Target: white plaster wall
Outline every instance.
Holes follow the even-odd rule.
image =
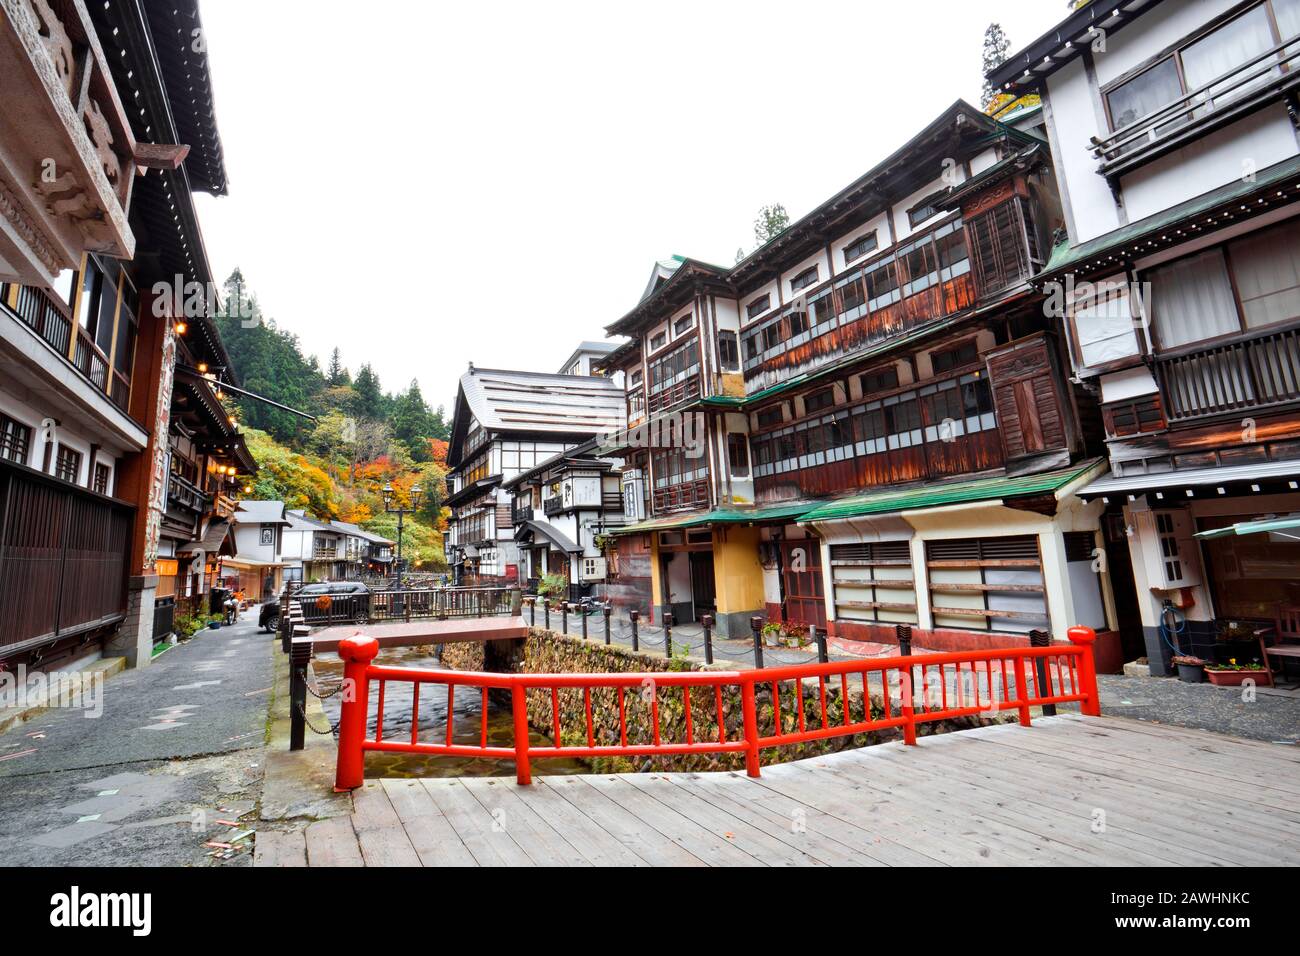
[[[789,301],[798,295],[805,294],[826,281],[830,276],[830,265],[823,249],[817,253],[805,259],[781,275],[781,286],[785,301]],[[791,280],[813,266],[817,264],[819,271],[818,278],[816,282],[795,293],[791,286]]]

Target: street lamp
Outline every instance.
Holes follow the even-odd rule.
[[[394,489],[391,483],[386,483],[382,489],[382,495],[386,512],[398,515],[398,533],[396,558],[397,566],[397,589],[402,590],[402,547],[404,527],[404,517],[406,513],[414,513],[419,509],[422,495],[422,488],[417,484],[413,485],[410,492],[410,508],[393,507]]]

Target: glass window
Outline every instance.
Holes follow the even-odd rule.
[[[60,444],[56,456],[54,474],[59,479],[76,484],[79,478],[80,464],[82,456],[80,452]]]
[[[1178,99],[1182,94],[1177,65],[1172,56],[1109,92],[1107,98],[1113,128],[1118,130],[1135,122]]]
[[[818,281],[819,275],[818,266],[813,266],[793,278],[790,283],[792,291],[799,291],[814,284]]]
[[[1197,89],[1230,72],[1233,68],[1271,49],[1275,44],[1266,6],[1259,5],[1184,49],[1181,54],[1185,80],[1189,91]],[[1245,85],[1237,86],[1246,75],[1258,72],[1261,67],[1257,64],[1231,76],[1212,87],[1197,99],[1207,104],[1205,110],[1213,108],[1215,98],[1226,93],[1220,102],[1228,101],[1269,80],[1269,74],[1265,73]],[[1229,87],[1238,86],[1229,93]]]
[[[832,407],[835,403],[833,388],[826,388],[813,392],[805,396],[804,403],[805,414],[811,414],[824,409]]]
[[[1160,346],[1167,349],[1227,334],[1239,328],[1235,303],[1223,251],[1217,247],[1153,270],[1148,277],[1151,284],[1152,317]]]
[[[1272,0],[1273,11],[1281,37],[1284,41],[1297,37],[1300,33],[1300,0]],[[1294,53],[1296,48],[1292,47],[1287,52]],[[1296,69],[1294,62],[1290,68]]]
[[[875,230],[861,236],[848,245],[844,251],[844,257],[846,264],[863,256],[874,250],[878,247],[878,239]]]
[[[770,294],[766,294],[750,302],[747,307],[747,315],[751,319],[767,311],[770,307]]]
[[[891,260],[877,267],[867,274],[867,287],[870,307],[873,311],[898,301],[900,297],[898,292],[899,284],[894,262]]]
[[[855,273],[837,283],[836,287],[839,297],[840,316],[844,322],[852,321],[866,315],[866,291],[865,282],[860,271]]]
[[[1247,328],[1257,328],[1300,318],[1300,224],[1293,221],[1239,240],[1228,247],[1228,254],[1242,307],[1244,323]]]
[[[30,445],[31,429],[9,417],[4,415],[0,415],[0,458],[20,464],[27,465]]]
[[[688,314],[676,320],[673,327],[674,335],[681,335],[693,328],[694,324],[694,320],[693,315]]]
[[[738,337],[736,332],[724,330],[719,332],[719,359],[721,369],[726,372],[733,372],[740,371]]]
[[[863,397],[867,397],[876,392],[885,391],[897,388],[899,384],[898,372],[896,367],[889,367],[863,374],[860,378],[860,383]]]
[[[747,436],[739,433],[728,434],[728,457],[732,475],[738,478],[749,477],[749,458]]]

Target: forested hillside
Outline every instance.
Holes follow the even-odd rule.
[[[448,425],[443,409],[429,407],[414,380],[401,392],[385,393],[378,376],[367,363],[352,375],[339,348],[334,349],[324,369],[315,356],[305,356],[296,335],[278,328],[273,318],[265,316],[238,269],[226,280],[223,310],[217,321],[240,387],[278,403],[314,415],[315,422],[258,401],[227,394],[228,404],[243,426],[247,442],[260,467],[251,498],[284,500],[289,508],[303,508],[315,516],[352,522],[396,540],[396,517],[385,513],[380,489],[391,482],[399,502],[407,505],[411,486],[418,483],[424,491],[420,512],[405,521],[404,555],[424,569],[441,567]]]

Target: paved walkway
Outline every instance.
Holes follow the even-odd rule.
[[[370,781],[356,793],[354,813],[313,823],[303,831],[259,835],[258,866],[462,865],[1300,865],[1300,750],[1127,720],[1065,716],[1037,720],[1032,728],[1006,725],[924,738],[918,747],[888,744],[764,768],[757,781],[740,774],[629,774],[538,778],[532,787],[520,787],[508,778],[392,779]]]
[[[1266,688],[1256,689],[1253,695],[1243,693],[1243,688],[1218,687],[1207,683],[1195,684],[1185,683],[1173,678],[1136,678],[1117,675],[1099,675],[1098,681],[1103,714],[1213,731],[1233,736],[1268,742],[1300,743],[1300,699],[1289,695],[1272,693]]]
[[[225,842],[245,827],[223,825],[253,811],[258,794],[275,648],[273,637],[257,633],[255,610],[234,627],[203,631],[191,641],[168,650],[145,668],[117,674],[102,684],[102,715],[71,708],[52,709],[0,736],[0,859],[7,865],[180,865],[214,861],[203,842]],[[251,857],[236,850],[231,861]]]

